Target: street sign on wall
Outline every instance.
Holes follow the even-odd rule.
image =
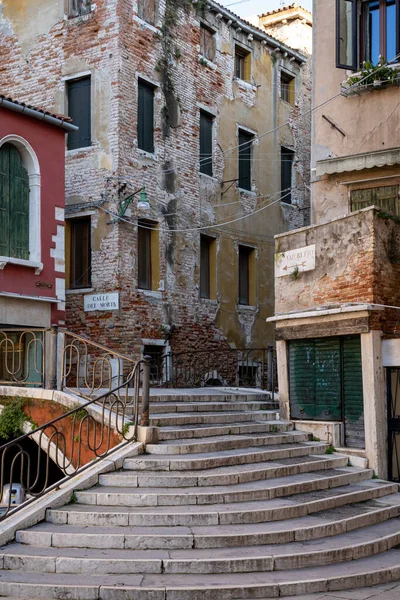
[[[117,291],[116,293],[94,294],[88,294],[84,295],[84,309],[86,312],[97,311],[95,310],[102,311],[119,310],[119,294]]]
[[[275,277],[283,277],[291,274],[295,272],[301,272],[313,270],[315,269],[315,245],[311,245],[309,246],[275,254]]]

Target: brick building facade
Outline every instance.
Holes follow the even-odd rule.
[[[69,114],[80,127],[79,134],[69,137],[66,155],[67,247],[67,327],[129,355],[139,356],[143,351],[179,351],[193,348],[264,347],[273,341],[273,327],[265,322],[273,312],[274,234],[290,228],[306,218],[308,150],[295,152],[298,139],[307,140],[307,126],[298,129],[287,124],[299,111],[308,112],[310,97],[303,96],[302,77],[307,71],[307,56],[241,19],[217,4],[182,0],[99,0],[95,3],[44,0],[17,5],[11,0],[4,0],[0,6],[0,81],[5,91]],[[279,80],[282,69],[289,80],[287,86]]]

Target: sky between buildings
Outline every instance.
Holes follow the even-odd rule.
[[[269,11],[274,10],[284,5],[287,6],[293,3],[295,0],[283,0],[282,2],[279,0],[216,0],[221,4],[227,7],[238,15],[245,18],[254,15],[259,15]],[[312,0],[297,0],[298,3],[306,9],[310,11],[312,10]]]

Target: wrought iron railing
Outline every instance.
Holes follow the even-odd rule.
[[[140,425],[147,426],[149,413],[149,363],[145,360],[136,363],[127,380],[115,389],[74,408],[12,441],[0,446],[0,499],[6,491],[6,501],[0,509],[0,521],[56,487],[113,452],[122,446],[136,440],[139,422],[140,384],[142,384]],[[14,505],[13,491],[18,483],[30,498],[21,504]],[[55,465],[60,475],[56,482],[52,482],[52,471]],[[134,404],[129,409],[129,421],[126,420],[128,403]],[[35,442],[30,451],[28,447],[30,442]],[[131,393],[125,394],[127,386]],[[35,455],[34,461],[31,454]]]
[[[14,329],[5,329],[0,331],[0,384],[9,385],[41,386],[44,382],[46,343],[46,329],[32,329],[30,330],[19,328]]]
[[[218,386],[257,388],[273,392],[277,391],[277,375],[276,354],[274,346],[270,345],[266,348],[235,349],[190,351],[178,353],[169,353],[163,356],[150,357],[150,380],[152,386],[180,388],[189,387]]]
[[[130,358],[76,334],[64,332],[63,337],[61,389],[78,394],[88,399],[114,389],[118,389],[118,396],[128,397],[128,389],[127,384],[130,374],[136,363]]]

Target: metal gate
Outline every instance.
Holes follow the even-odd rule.
[[[388,474],[389,480],[399,482],[400,480],[400,368],[387,368],[387,387],[388,427]]]

